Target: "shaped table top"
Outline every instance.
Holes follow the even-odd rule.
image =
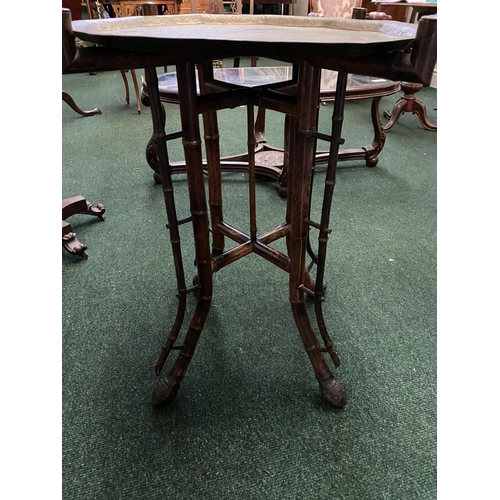
[[[216,54],[264,56],[280,58],[299,57],[312,53],[324,57],[347,57],[362,56],[408,49],[415,39],[416,26],[401,22],[308,17],[309,16],[185,14],[187,15],[132,17],[73,21],[73,34],[83,40],[118,49],[136,52],[184,55],[188,58],[205,57]]]

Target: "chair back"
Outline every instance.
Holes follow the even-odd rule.
[[[361,7],[362,0],[309,0],[309,4],[310,12],[322,17],[352,18],[353,9],[357,7]]]
[[[209,0],[208,13],[213,14],[242,14],[242,0]]]

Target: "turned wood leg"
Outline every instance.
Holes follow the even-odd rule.
[[[384,116],[389,119],[388,123],[382,128],[385,132],[389,131],[397,122],[402,115],[407,112],[410,112],[417,115],[423,127],[431,131],[437,131],[437,125],[433,124],[428,120],[426,107],[425,104],[416,98],[415,94],[423,88],[422,84],[406,82],[401,82],[401,88],[404,92],[404,94],[398,101],[391,112],[387,111],[384,112]]]
[[[96,108],[87,111],[83,110],[78,106],[77,105],[71,96],[67,92],[63,91],[62,92],[62,100],[68,104],[72,110],[83,116],[88,116],[99,115],[103,113],[100,109]]]

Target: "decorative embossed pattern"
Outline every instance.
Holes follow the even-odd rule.
[[[252,46],[271,44],[279,52],[287,52],[287,46],[299,44],[304,47],[308,45],[336,46],[337,55],[351,56],[360,54],[361,48],[365,44],[365,54],[371,45],[382,43],[389,44],[386,50],[397,50],[406,49],[416,35],[416,25],[391,21],[372,21],[323,17],[263,15],[251,16],[200,14],[174,16],[155,16],[73,21],[73,33],[83,40],[105,45],[109,45],[127,50],[161,52],[168,53],[186,49],[185,41],[189,41],[193,50],[208,50],[208,42],[227,43],[247,43],[247,51],[253,51]]]
[[[288,27],[295,28],[302,27],[319,29],[324,28],[331,30],[383,33],[400,37],[415,38],[416,28],[408,23],[401,23],[393,21],[382,21],[335,18],[318,18],[306,16],[290,16],[270,15],[248,16],[230,16],[223,14],[185,14],[187,15],[173,16],[129,17],[110,19],[103,19],[74,21],[73,26],[75,33],[93,33],[114,32],[118,35],[120,31],[128,30],[125,36],[130,36],[129,30],[151,28],[147,36],[154,36],[152,28],[205,25],[224,26],[249,26],[253,27],[266,26],[271,28],[278,27]]]

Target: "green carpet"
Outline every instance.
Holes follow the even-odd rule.
[[[120,72],[62,76],[63,87],[83,109],[99,107],[103,115],[83,118],[62,103],[62,197],[81,195],[106,207],[105,222],[78,215],[69,219],[80,241],[87,245],[88,260],[80,260],[62,251],[63,499],[332,499],[436,499],[436,133],[424,130],[415,115],[405,114],[389,133],[377,167],[369,169],[360,162],[343,163],[339,171],[333,202],[326,274],[328,292],[323,315],[343,363],[335,372],[347,391],[348,405],[339,411],[323,401],[289,309],[286,273],[253,254],[227,267],[214,276],[214,296],[210,313],[195,355],[175,401],[167,409],[152,409],[149,398],[157,380],[153,368],[176,314],[176,287],[161,186],[155,185],[144,152],[153,127],[148,107],[138,116],[134,101],[127,105]],[[224,174],[224,201],[226,221],[246,231],[248,190],[244,174]],[[345,147],[357,147],[371,142],[370,101],[347,102],[344,131]],[[285,205],[273,181],[260,180],[257,188],[259,233],[282,221]],[[221,111],[219,123],[223,155],[244,151],[245,109]],[[187,276],[194,275],[191,228],[187,224],[180,229]],[[267,135],[270,143],[281,146],[283,116],[268,112]],[[185,175],[175,179],[177,209],[180,218],[189,215]],[[427,105],[430,120],[436,124],[437,90],[425,87],[417,96]],[[325,169],[320,166],[316,171],[313,216],[321,211],[320,193]],[[332,104],[320,107],[320,129],[329,132]],[[179,129],[178,108],[169,104],[167,133]],[[180,140],[168,146],[171,160],[182,160]],[[381,109],[391,109],[400,94],[383,98]],[[196,298],[189,296],[187,320]]]

